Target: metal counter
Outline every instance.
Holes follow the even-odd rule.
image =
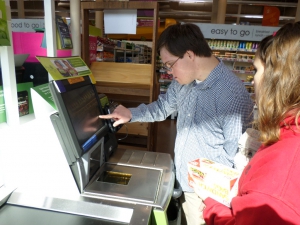
[[[138,203],[144,205],[148,205],[162,210],[166,209],[172,196],[174,186],[175,176],[173,170],[173,162],[169,154],[152,152],[148,152],[136,150],[126,150],[118,149],[109,160],[95,175],[82,194],[84,196],[99,198],[106,198],[113,199],[117,201]],[[111,171],[128,177],[128,183],[119,184],[103,180],[103,174]]]
[[[83,191],[70,199],[64,199],[56,197],[35,195],[27,193],[18,192],[18,189],[11,194],[7,201],[0,209],[0,224],[11,225],[48,225],[50,220],[52,224],[72,225],[103,224],[127,224],[138,225],[161,224],[167,224],[166,211],[172,196],[175,178],[173,170],[173,162],[169,154],[134,150],[128,150],[118,149],[107,162],[105,162],[95,174]],[[113,176],[106,180],[105,174],[111,175]],[[115,182],[115,174],[120,175]]]
[[[50,224],[71,225],[104,224],[102,225],[120,224],[145,225],[149,224],[152,208],[148,206],[144,206],[136,204],[131,204],[113,201],[96,199],[92,198],[78,197],[78,199],[63,199],[40,196],[27,195],[23,193],[13,192],[5,205],[0,208],[0,224],[11,225],[46,225]]]

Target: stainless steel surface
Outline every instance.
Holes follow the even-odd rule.
[[[13,192],[11,196],[6,203],[9,205],[14,205],[46,210],[58,212],[65,213],[87,217],[97,218],[105,220],[119,222],[129,224],[140,224],[141,221],[146,221],[149,219],[151,212],[151,207],[135,204],[131,204],[113,201],[103,200],[104,199],[87,198],[79,196],[73,199],[65,199],[43,196],[33,196],[29,194]],[[134,220],[140,221],[139,223],[135,223]]]
[[[119,201],[124,201],[135,202],[148,205],[160,209],[165,210],[167,207],[172,196],[175,179],[173,159],[172,161],[170,154],[135,150],[130,150],[118,149],[111,157],[105,166],[111,165],[124,166],[122,167],[116,167],[121,171],[126,168],[126,171],[132,171],[136,170],[138,172],[132,172],[137,176],[135,179],[139,178],[138,182],[133,179],[134,185],[129,184],[131,188],[120,186],[114,186],[115,190],[111,191],[109,188],[113,188],[110,185],[94,184],[97,178],[105,168],[101,168],[101,172],[99,172],[84,190],[83,196],[106,198],[110,198]],[[106,186],[106,190],[104,189],[97,193],[97,188],[102,188]],[[106,194],[110,192],[114,192],[115,196],[110,196]],[[120,195],[116,192],[122,193]],[[106,193],[101,191],[107,191]]]
[[[151,168],[160,168],[166,170],[173,169],[173,163],[171,158],[169,154],[164,153],[150,152],[145,151],[133,150],[118,149],[115,153],[109,160],[108,162],[113,164],[124,165],[128,165],[140,167]]]
[[[142,168],[130,166],[126,166],[111,164],[106,163],[96,174],[84,191],[84,194],[90,195],[94,195],[106,197],[128,201],[138,202],[146,204],[153,204],[156,200],[159,186],[163,170],[156,169]],[[96,180],[106,171],[110,171],[128,174],[132,175],[131,176],[128,185],[98,181]]]
[[[71,166],[72,170],[76,170],[72,172],[78,171],[80,178],[77,182],[78,187],[81,193],[82,192],[83,192],[84,187],[88,184],[90,177],[90,169],[92,166],[92,161],[94,161],[94,167],[97,163],[99,167],[103,164],[104,164],[104,148],[103,150],[104,144],[104,138],[100,138],[102,139],[96,143],[91,149],[80,158]],[[93,154],[97,154],[100,150],[102,152],[98,155],[101,157],[96,160],[93,157]],[[94,160],[90,159],[93,158]]]
[[[58,212],[62,214],[69,214],[89,218],[96,218],[100,220],[111,221],[115,223],[132,224],[148,224],[152,210],[166,210],[170,201],[172,195],[175,179],[173,162],[169,154],[161,153],[127,150],[118,149],[108,162],[101,166],[93,178],[81,194],[74,196],[70,199],[65,199],[57,197],[43,196],[15,191],[12,194],[5,205],[16,206],[20,206],[28,208],[44,210],[54,212]],[[103,171],[112,171],[131,175],[128,183],[122,184],[97,181]],[[81,224],[81,218],[74,224]],[[88,176],[88,174],[81,173],[79,176]],[[79,179],[89,179],[85,177]]]
[[[101,219],[81,216],[70,214],[57,212],[53,211],[30,208],[20,206],[8,205],[4,205],[0,210],[0,224],[3,225],[85,225],[89,224],[89,225],[93,224],[102,225],[112,225],[121,224],[123,225],[131,223],[124,223],[113,221],[109,221]]]

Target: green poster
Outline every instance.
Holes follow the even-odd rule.
[[[9,36],[8,26],[7,21],[6,9],[6,5],[5,1],[1,0],[0,1],[0,46],[11,46]]]
[[[89,25],[89,35],[92,36],[99,37],[97,36],[102,37],[102,30],[101,29],[91,25]]]
[[[7,121],[6,118],[6,112],[4,98],[3,88],[4,87],[0,86],[0,123],[3,123]]]
[[[19,116],[23,116],[28,114],[32,114],[33,112],[33,108],[32,101],[31,97],[30,88],[33,87],[33,83],[32,82],[28,82],[26,83],[18,83],[17,86],[18,105],[19,111]]]
[[[95,80],[90,69],[89,68],[81,58],[77,56],[67,57],[66,58],[62,57],[52,57],[36,56],[36,57],[51,76],[54,80],[71,79],[75,77],[79,77],[89,75],[93,83],[95,83]]]
[[[49,84],[48,83],[44,84],[37,86],[31,88],[34,90],[47,102],[56,110],[57,110],[56,106],[54,102],[49,88]]]

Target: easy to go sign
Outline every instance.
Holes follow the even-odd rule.
[[[265,37],[269,35],[271,35],[275,32],[278,31],[279,27],[254,26],[248,25],[234,25],[214,24],[210,24],[196,23],[200,28],[205,38],[210,39],[215,39],[234,40],[255,41],[260,41]]]

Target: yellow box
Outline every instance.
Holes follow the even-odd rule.
[[[190,187],[201,189],[207,192],[208,196],[221,203],[229,207],[230,207],[231,199],[237,195],[238,184],[238,180],[241,172],[237,170],[222,164],[209,160],[205,158],[200,158],[195,160],[188,163],[188,179]]]

